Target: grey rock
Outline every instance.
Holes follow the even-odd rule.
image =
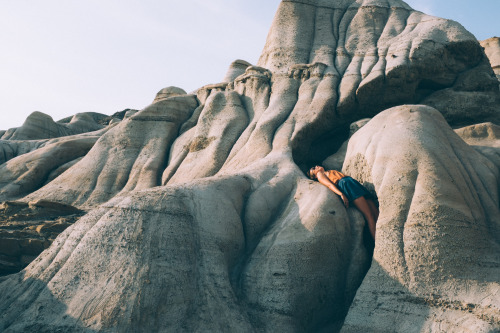
[[[232,62],[222,82],[230,82],[234,81],[237,77],[244,74],[247,68],[251,66],[251,64],[243,60],[234,60],[236,61]]]
[[[158,102],[158,101],[166,99],[170,97],[186,95],[186,93],[183,89],[176,87],[166,87],[159,91],[156,96],[153,102],[154,103]]]
[[[95,142],[88,153],[54,162],[50,147],[84,139],[84,134],[58,139],[5,162],[0,172],[5,199],[18,197],[24,201],[46,200],[89,210],[86,215],[63,231],[48,248],[20,273],[0,279],[0,330],[23,331],[204,331],[271,332],[338,331],[342,328],[347,331],[427,331],[486,332],[496,330],[499,322],[498,285],[498,206],[498,162],[480,149],[496,149],[496,139],[481,136],[472,148],[450,128],[485,123],[486,133],[498,125],[500,91],[490,63],[479,43],[460,24],[420,13],[398,0],[300,0],[282,1],[257,66],[234,65],[222,83],[203,86],[190,95],[171,87],[160,92],[153,104],[102,129]],[[303,172],[314,161],[333,161],[358,180],[377,196],[381,210],[375,250],[364,235],[365,225],[362,215],[353,207],[346,209],[338,197],[321,184],[308,180]],[[59,230],[65,221],[56,220],[34,230]],[[466,139],[483,129],[456,129]],[[349,140],[351,122],[359,128]],[[361,128],[359,119],[373,118]],[[25,165],[33,166],[23,178]]]
[[[491,332],[500,329],[500,290],[498,286],[500,271],[500,231],[498,191],[499,170],[495,165],[459,138],[448,125],[437,110],[424,106],[401,106],[383,112],[375,117],[351,138],[343,170],[364,182],[373,184],[379,199],[381,214],[377,224],[376,245],[371,267],[358,291],[346,319],[342,332],[385,332],[389,330],[393,332]]]
[[[455,131],[464,141],[486,157],[496,165],[500,170],[500,126],[490,123],[481,123],[457,129]]]
[[[283,1],[280,5],[258,65],[269,69],[276,75],[286,75],[291,67],[298,64],[322,63],[326,65],[323,75],[329,79],[335,106],[339,114],[345,117],[362,113],[367,117],[392,106],[407,103],[419,103],[434,106],[442,112],[447,120],[452,123],[469,122],[473,116],[476,120],[497,118],[499,101],[498,96],[498,84],[492,75],[488,60],[474,36],[465,30],[459,23],[427,15],[413,10],[402,1],[393,0],[345,1],[292,1]]]
[[[1,138],[3,140],[33,140],[54,138],[94,131],[104,128],[97,122],[92,115],[87,113],[80,113],[72,117],[70,122],[66,123],[57,123],[53,121],[52,117],[41,112],[36,111],[32,113],[21,127],[7,130]]]
[[[18,199],[40,188],[51,173],[55,169],[66,163],[84,155],[90,150],[98,139],[98,137],[83,137],[81,138],[72,138],[55,142],[33,151],[16,157],[0,165],[0,173],[2,177],[0,180],[0,201]]]
[[[118,124],[103,135],[88,154],[82,159],[58,177],[40,189],[28,195],[24,200],[35,200],[42,199],[69,204],[81,207],[91,207],[107,201],[120,192],[126,192],[136,189],[150,188],[161,184],[161,176],[170,146],[178,134],[180,124],[188,118],[197,106],[197,99],[192,95],[171,97],[152,104]]]

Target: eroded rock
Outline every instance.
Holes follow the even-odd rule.
[[[3,164],[8,165],[26,158],[31,167],[23,184],[24,162],[13,167],[4,185],[6,196],[21,196],[24,201],[44,200],[87,208],[90,212],[59,235],[49,247],[22,272],[0,280],[0,329],[55,331],[211,331],[266,332],[339,331],[356,293],[356,298],[346,319],[345,331],[438,331],[440,327],[457,332],[496,330],[498,325],[498,162],[464,143],[450,128],[442,116],[453,125],[498,122],[500,91],[488,60],[475,38],[457,23],[415,12],[402,1],[364,0],[290,0],[281,2],[258,66],[233,66],[224,82],[201,87],[190,95],[167,87],[150,106],[107,127],[88,153],[70,160],[30,159],[49,147],[48,143]],[[336,165],[345,158],[344,171],[356,178],[378,196],[381,212],[377,241],[370,270],[371,249],[364,238],[364,219],[355,208],[346,209],[334,193],[302,174],[311,162],[327,160],[337,151]],[[338,153],[349,136],[349,124],[373,116]],[[15,253],[26,263],[31,256],[17,242],[0,261]],[[462,130],[463,137],[496,130],[493,125]],[[33,229],[59,231],[66,221],[54,220]],[[493,142],[489,135],[478,134],[483,142]],[[406,105],[417,102],[437,107],[421,106]],[[401,105],[378,115],[385,108]]]
[[[376,245],[372,265],[359,290],[341,332],[385,331],[389,327],[396,332],[418,332],[439,330],[462,332],[490,332],[500,329],[500,291],[498,278],[500,274],[500,233],[498,185],[499,168],[460,139],[451,129],[437,110],[422,106],[401,106],[383,112],[375,117],[351,138],[343,170],[364,182],[373,184],[379,200],[381,213],[377,225]]]
[[[500,38],[498,37],[493,37],[486,40],[482,41],[481,42],[481,46],[484,47],[486,54],[488,57],[494,72],[499,80],[500,80]]]
[[[170,146],[178,134],[180,124],[187,120],[197,105],[197,101],[193,95],[171,97],[153,104],[123,121],[105,133],[86,156],[58,177],[37,191],[27,196],[25,200],[33,200],[44,199],[79,206],[93,206],[107,201],[120,192],[143,188],[149,188],[159,185],[161,181],[161,173],[166,163],[167,154]]]
[[[40,188],[52,172],[59,167],[88,153],[98,139],[98,137],[82,137],[78,138],[72,138],[52,143],[28,153],[16,157],[0,165],[0,172],[2,176],[0,180],[0,200],[13,200],[18,199]]]
[[[36,111],[29,116],[21,127],[7,130],[1,137],[2,140],[30,140],[47,139],[96,131],[104,127],[98,123],[99,119],[106,117],[105,115],[94,113],[80,113],[72,116],[68,122],[63,121],[57,123],[48,115],[38,111]]]
[[[63,231],[79,219],[85,213],[74,207],[53,202],[43,201],[32,202],[10,201],[0,203],[0,276],[17,272],[24,268],[40,254],[44,249],[48,248],[54,239]]]

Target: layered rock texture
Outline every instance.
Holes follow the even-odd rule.
[[[342,332],[386,332],[388,326],[398,332],[460,331],[467,332],[489,332],[498,325],[500,263],[499,252],[500,227],[498,198],[499,166],[469,145],[450,129],[437,110],[422,106],[401,106],[380,113],[352,137],[343,169],[367,182],[373,183],[379,197],[381,214],[377,226],[377,241],[371,268],[358,291]]]
[[[238,59],[231,64],[221,83],[207,85],[190,94],[175,86],[160,90],[150,106],[97,121],[98,126],[63,135],[14,137],[14,130],[0,142],[5,152],[1,166],[0,200],[28,215],[37,202],[61,208],[59,217],[73,216],[63,221],[51,214],[47,225],[66,223],[67,228],[55,239],[45,236],[51,245],[21,272],[0,278],[0,330],[8,332],[196,332],[493,332],[500,329],[500,213],[499,209],[500,163],[500,86],[482,46],[460,24],[416,12],[400,0],[284,0],[280,5],[257,66]],[[305,177],[304,170],[321,161],[328,167],[337,167],[361,181],[377,199],[380,209],[375,247],[359,210],[344,207],[338,197],[324,186]],[[14,240],[14,233],[33,227],[2,231],[2,237]],[[5,214],[5,221],[20,213]],[[63,209],[79,209],[74,215]]]
[[[52,242],[58,235],[85,213],[84,212],[71,206],[58,203],[43,201],[25,202],[9,201],[1,204],[0,209],[0,275],[5,275],[11,273],[18,272],[32,261],[45,249],[49,247]]]

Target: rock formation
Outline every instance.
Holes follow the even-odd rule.
[[[107,117],[104,115],[90,112],[77,114],[69,119],[69,121],[63,120],[59,122],[54,122],[52,117],[41,112],[33,112],[26,120],[24,124],[20,127],[7,130],[1,137],[2,140],[23,140],[46,139],[78,134],[98,130],[104,127],[98,123],[98,120]]]
[[[489,61],[478,41],[459,24],[415,11],[400,0],[282,0],[257,66],[239,60],[232,63],[222,83],[206,85],[189,94],[174,86],[160,90],[151,105],[122,119],[111,120],[100,130],[52,139],[38,137],[36,142],[15,141],[16,149],[0,166],[0,198],[29,206],[29,202],[47,202],[79,208],[87,213],[61,233],[43,253],[21,272],[0,278],[0,330],[10,332],[39,331],[104,332],[201,331],[244,332],[429,332],[490,332],[500,329],[500,264],[499,159],[500,89]],[[374,249],[361,213],[353,207],[346,209],[336,195],[320,184],[305,178],[304,169],[323,160],[325,165],[338,167],[359,180],[377,197],[381,212]]]
[[[44,201],[30,202],[30,203],[11,201],[0,204],[0,216],[1,220],[0,229],[0,276],[19,271],[26,266],[38,256],[44,249],[48,248],[54,239],[63,231],[77,220],[85,212],[67,205]]]
[[[492,38],[482,41],[481,42],[481,46],[483,46],[488,57],[492,67],[498,79],[500,80],[500,38],[498,37],[492,37]]]
[[[389,326],[397,332],[431,332],[436,330],[450,332],[489,332],[498,325],[500,302],[499,278],[500,274],[500,229],[498,192],[500,177],[498,166],[468,145],[448,126],[437,110],[422,106],[401,106],[383,112],[375,117],[351,138],[343,169],[364,181],[374,184],[379,198],[381,214],[377,226],[377,240],[372,265],[359,290],[347,317],[343,332],[386,332]]]
[[[223,82],[232,82],[239,76],[244,74],[247,68],[251,66],[251,64],[243,60],[235,60],[230,66],[223,80]]]

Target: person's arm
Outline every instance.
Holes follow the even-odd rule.
[[[349,205],[349,201],[347,197],[345,195],[326,175],[323,171],[321,171],[316,174],[316,176],[319,182],[341,197],[343,201],[345,206],[348,207]]]

